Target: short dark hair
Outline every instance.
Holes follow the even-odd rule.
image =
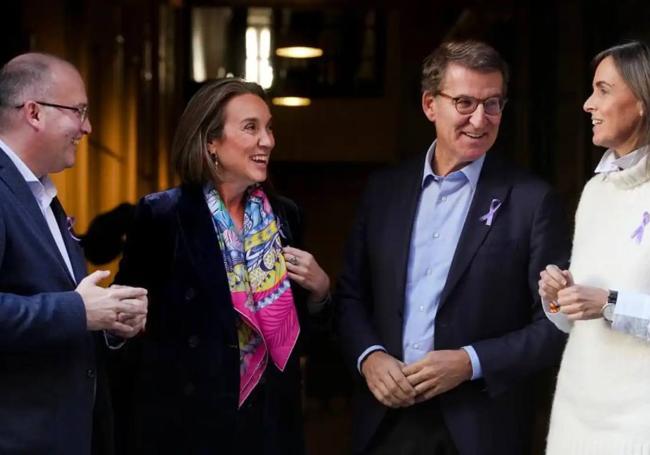
[[[433,51],[423,62],[421,85],[422,93],[427,92],[435,94],[439,91],[441,82],[444,78],[447,67],[451,63],[484,73],[499,71],[503,78],[503,96],[507,95],[507,87],[509,80],[509,71],[507,63],[493,47],[483,42],[472,40],[464,41],[450,41],[444,42]]]
[[[638,40],[635,40],[619,44],[599,52],[592,61],[592,65],[594,69],[607,57],[612,57],[615,67],[627,85],[643,106],[642,132],[644,141],[643,145],[650,143],[650,48],[644,43]]]
[[[237,78],[226,78],[212,81],[205,84],[192,96],[179,120],[174,137],[171,151],[174,168],[183,183],[204,184],[217,178],[216,167],[208,152],[208,142],[222,137],[225,120],[225,109],[228,102],[233,98],[240,95],[251,94],[258,96],[268,104],[268,100],[265,91],[260,85]]]

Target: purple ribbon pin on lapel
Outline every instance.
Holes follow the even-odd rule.
[[[632,234],[631,238],[638,244],[642,242],[645,226],[650,223],[650,212],[645,211],[642,216],[642,221],[641,223]]]
[[[72,239],[78,242],[82,240],[79,238],[75,235],[73,227],[75,222],[75,218],[71,216],[67,216],[66,221],[67,229]]]
[[[485,214],[479,218],[479,221],[484,221],[486,226],[491,226],[494,217],[497,211],[500,207],[502,203],[500,200],[495,198],[491,200],[489,211]]]

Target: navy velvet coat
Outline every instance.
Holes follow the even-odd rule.
[[[185,186],[145,197],[136,208],[136,219],[128,238],[125,252],[116,281],[120,283],[141,286],[149,290],[149,311],[146,332],[138,339],[129,342],[117,355],[111,372],[115,401],[119,453],[156,454],[238,454],[238,442],[235,438],[239,388],[239,355],[234,312],[222,256],[210,213],[200,186]],[[265,384],[267,400],[264,412],[264,424],[274,438],[269,444],[268,453],[287,454],[303,454],[298,348],[294,351],[284,372],[270,375]],[[294,203],[282,197],[270,197],[274,212],[279,218],[286,243],[299,247],[301,230],[299,213]],[[301,324],[301,339],[307,329],[303,315],[304,291],[293,286]]]

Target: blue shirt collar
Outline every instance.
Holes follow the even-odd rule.
[[[479,158],[460,169],[449,174],[446,178],[463,175],[470,184],[473,190],[475,191],[485,158],[485,154]],[[443,178],[434,173],[431,166],[432,160],[435,152],[436,142],[435,139],[426,153],[422,183],[422,188],[424,188],[430,179],[438,179]]]

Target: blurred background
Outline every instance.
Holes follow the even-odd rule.
[[[84,233],[95,216],[177,183],[168,159],[175,123],[188,99],[204,80],[232,75],[259,81],[274,98],[273,112],[276,143],[270,172],[276,188],[303,206],[307,223],[306,244],[333,279],[339,272],[344,245],[365,180],[373,170],[425,151],[434,137],[433,126],[421,115],[419,77],[422,59],[445,38],[474,38],[484,40],[496,47],[511,65],[511,85],[498,143],[506,156],[550,181],[564,198],[568,214],[572,214],[581,190],[602,152],[591,145],[591,127],[581,107],[591,88],[591,58],[602,49],[628,38],[650,40],[650,1],[610,0],[479,0],[469,1],[367,0],[219,1],[197,0],[21,0],[2,4],[3,27],[0,31],[0,61],[29,50],[52,52],[78,66],[87,84],[93,133],[80,144],[76,167],[53,177],[67,212],[76,218],[75,231]],[[349,435],[349,376],[340,363],[332,334],[321,334],[305,367],[306,418],[311,454],[344,454]],[[296,54],[286,49],[296,46],[312,48],[313,54]],[[115,260],[103,266],[115,270]],[[100,255],[99,263],[111,259]]]

